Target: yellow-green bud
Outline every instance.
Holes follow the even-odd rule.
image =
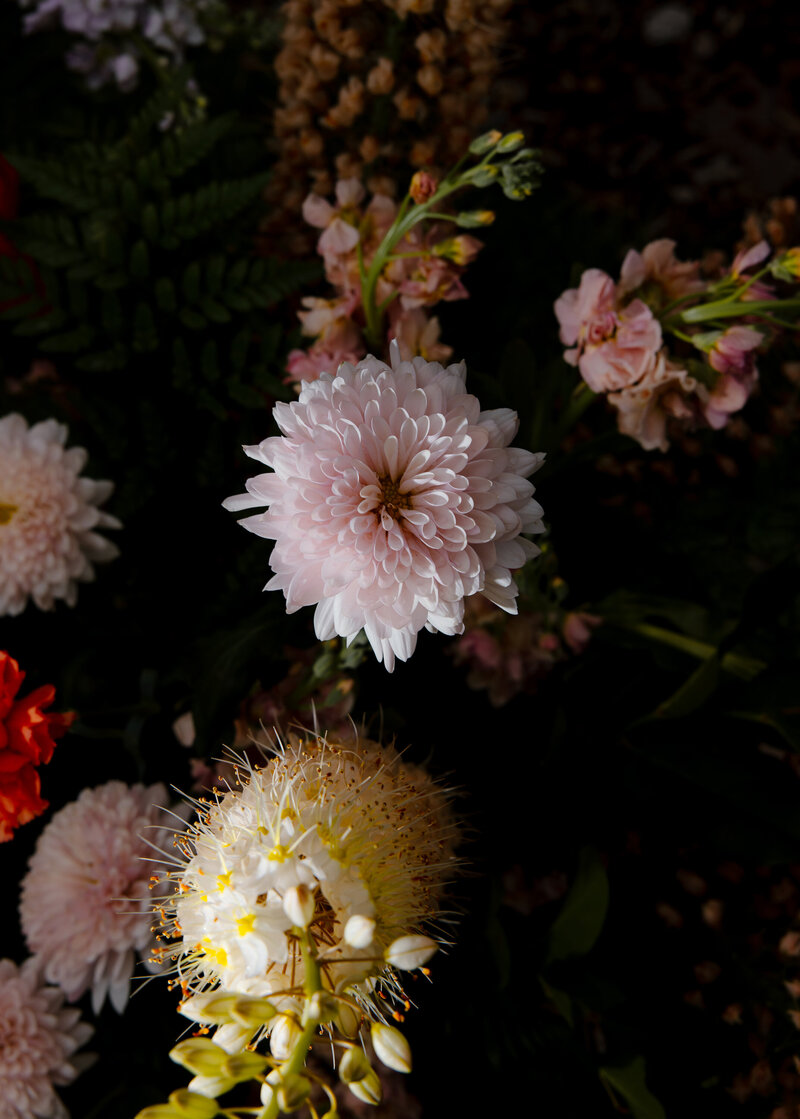
[[[339,1064],[339,1072],[340,1078],[344,1083],[349,1084],[362,1079],[372,1072],[370,1062],[361,1048],[355,1047],[346,1050]]]
[[[505,134],[498,142],[497,147],[497,152],[505,154],[515,150],[523,145],[525,141],[524,134],[520,131]]]
[[[212,1076],[205,1076],[199,1075],[192,1078],[188,1086],[189,1091],[214,1099],[228,1092],[236,1085],[236,1081],[229,1077],[220,1075]]]
[[[307,886],[301,883],[288,889],[284,895],[283,906],[285,913],[294,926],[301,928],[306,928],[313,918],[315,909],[315,900],[312,892]]]
[[[298,1038],[303,1031],[294,1019],[284,1014],[280,1014],[275,1017],[270,1035],[270,1049],[273,1057],[280,1061],[287,1059],[290,1055]]]
[[[181,1119],[181,1113],[171,1106],[167,1104],[157,1104],[145,1108],[136,1115],[135,1119]]]
[[[495,219],[495,212],[488,210],[478,210],[474,211],[463,211],[454,216],[453,220],[460,228],[475,228],[492,224]]]
[[[254,1078],[262,1073],[267,1064],[266,1058],[256,1052],[244,1051],[227,1057],[222,1066],[222,1075],[229,1077],[237,1082]]]
[[[497,130],[491,130],[474,139],[470,144],[468,149],[471,154],[479,156],[484,155],[490,150],[502,139],[502,133]]]
[[[396,1071],[408,1074],[411,1070],[411,1049],[404,1035],[397,1029],[384,1023],[376,1022],[371,1025],[371,1040],[376,1054],[383,1064]]]
[[[377,1105],[382,1100],[382,1091],[380,1079],[374,1070],[370,1070],[369,1074],[360,1080],[348,1084],[349,1090],[358,1098],[364,1102],[371,1105]]]
[[[275,1017],[277,1011],[273,1004],[264,998],[244,996],[238,996],[231,1007],[231,1017],[241,1025],[255,1029]]]
[[[296,1110],[304,1104],[310,1094],[311,1084],[307,1077],[297,1074],[289,1074],[283,1076],[277,1088],[277,1098],[279,1106],[283,1111],[290,1112]]]
[[[238,996],[234,994],[215,993],[195,995],[184,1001],[179,1008],[181,1013],[192,1021],[215,1024],[223,1024],[230,1020],[232,1007]]]
[[[339,1030],[344,1037],[349,1038],[354,1038],[358,1033],[360,1025],[360,1015],[349,1004],[340,1002],[337,1007],[336,1020]]]
[[[421,935],[409,935],[395,939],[385,952],[386,962],[400,970],[411,970],[423,966],[431,958],[438,948],[437,943],[429,937]]]
[[[172,1092],[169,1097],[170,1102],[179,1113],[187,1119],[213,1119],[219,1111],[216,1100],[184,1088]]]
[[[169,1055],[172,1060],[198,1075],[211,1077],[219,1075],[223,1063],[227,1058],[228,1054],[210,1039],[197,1037],[187,1039],[181,1042],[170,1051]]]

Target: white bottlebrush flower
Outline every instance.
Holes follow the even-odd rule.
[[[116,546],[99,534],[97,529],[122,527],[117,519],[98,508],[113,492],[113,483],[80,477],[88,456],[81,447],[65,448],[68,428],[52,419],[30,426],[21,415],[12,413],[0,419],[0,616],[21,614],[30,597],[39,609],[51,610],[59,598],[74,606],[77,598],[77,582],[94,580],[94,563],[108,561],[119,555]]]
[[[178,842],[187,860],[184,870],[170,873],[178,887],[167,910],[164,954],[176,960],[178,979],[188,999],[184,1009],[189,1017],[214,1023],[225,1018],[229,992],[270,1000],[279,1011],[278,1034],[298,1007],[304,971],[292,901],[294,889],[315,900],[306,928],[316,946],[324,989],[354,997],[372,1018],[385,1013],[371,996],[377,986],[400,990],[394,970],[385,963],[384,952],[399,937],[427,927],[436,937],[444,887],[458,864],[452,848],[457,832],[446,796],[421,769],[403,762],[393,749],[365,740],[344,747],[313,737],[303,740],[292,738],[266,766],[240,770],[242,786],[201,807],[199,819]],[[361,937],[356,946],[344,938],[354,919],[361,918]],[[208,1012],[208,990],[222,992],[212,997]]]
[[[41,960],[47,981],[58,984],[72,1001],[91,988],[93,1009],[98,1012],[107,995],[118,1013],[124,1011],[137,955],[149,957],[153,947],[150,879],[160,868],[149,861],[157,856],[150,844],[162,845],[173,833],[165,827],[166,788],[160,784],[148,787],[113,781],[96,788],[83,790],[78,799],[56,813],[39,838],[22,885],[20,917],[29,950]]]
[[[464,363],[447,367],[419,358],[404,362],[394,341],[391,367],[373,356],[302,384],[298,401],[277,404],[273,414],[283,434],[244,449],[249,456],[272,469],[247,480],[247,493],[229,498],[223,503],[230,511],[269,505],[268,510],[241,521],[252,532],[275,541],[270,562],[275,574],[265,588],[283,590],[289,612],[316,603],[315,630],[320,641],[340,635],[351,641],[363,628],[377,657],[391,670],[396,656],[405,661],[413,651],[421,628],[451,634],[463,632],[464,598],[479,592],[504,610],[515,614],[517,589],[511,574],[540,550],[520,534],[542,532],[541,511],[528,478],[545,456],[509,446],[519,426],[516,414],[507,408],[481,412],[478,400],[466,391]]]
[[[44,985],[38,962],[30,958],[19,967],[9,959],[0,960],[0,1116],[4,1119],[68,1119],[68,1113],[53,1086],[68,1085],[88,1062],[85,1056],[74,1057],[75,1053],[93,1033],[92,1026],[80,1020],[80,1010],[63,1007],[64,995],[58,988]]]

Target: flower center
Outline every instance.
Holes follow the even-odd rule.
[[[377,476],[380,489],[380,506],[375,512],[379,519],[381,509],[385,510],[392,518],[397,519],[400,510],[411,508],[411,494],[399,493],[399,481],[392,480],[388,475]]]
[[[0,526],[7,524],[10,522],[13,516],[18,510],[18,506],[11,504],[4,503],[0,501]]]

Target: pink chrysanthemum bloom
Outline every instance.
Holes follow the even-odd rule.
[[[88,457],[83,447],[65,448],[67,428],[51,419],[30,427],[20,414],[11,414],[0,419],[0,616],[21,614],[30,597],[41,610],[53,609],[56,599],[63,599],[71,606],[77,601],[77,581],[91,581],[94,577],[93,563],[111,560],[119,553],[115,545],[97,533],[97,528],[120,528],[120,521],[98,508],[112,493],[113,483],[79,477]]]
[[[7,958],[0,961],[0,1115],[5,1119],[68,1119],[68,1113],[54,1089],[55,1085],[68,1085],[89,1062],[85,1055],[75,1058],[72,1054],[86,1042],[94,1031],[90,1025],[80,1020],[80,1010],[63,1007],[64,994],[56,987],[44,987],[38,962],[30,958],[20,967]]]
[[[515,614],[517,589],[511,574],[539,551],[521,532],[542,532],[541,509],[526,478],[541,464],[544,456],[508,446],[518,427],[517,415],[508,409],[481,412],[478,400],[466,392],[464,363],[446,367],[420,359],[401,361],[396,341],[391,344],[391,366],[372,356],[303,385],[297,402],[277,404],[273,413],[283,433],[244,450],[273,471],[247,480],[247,493],[228,498],[223,504],[230,511],[269,505],[268,510],[242,520],[248,530],[276,541],[270,561],[275,574],[265,588],[283,590],[289,612],[316,603],[315,630],[320,641],[339,635],[351,640],[363,629],[378,659],[391,671],[396,657],[406,661],[413,651],[421,628],[452,634],[461,632],[465,597],[480,592],[503,609]]]
[[[30,951],[41,960],[47,981],[58,984],[72,1001],[91,988],[93,1010],[98,1013],[107,995],[118,1013],[124,1010],[137,954],[149,958],[152,947],[150,879],[154,872],[152,843],[157,846],[173,833],[163,827],[167,793],[162,783],[148,787],[113,781],[93,789],[84,789],[79,798],[56,813],[40,837],[23,881],[20,908],[21,924]]]

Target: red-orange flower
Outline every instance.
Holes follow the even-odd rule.
[[[74,713],[44,713],[56,697],[53,685],[44,685],[23,698],[15,698],[25,676],[17,663],[7,652],[0,650],[0,843],[10,839],[15,828],[35,818],[49,806],[40,794],[40,780],[36,767],[48,763],[52,757],[56,739],[62,736],[75,717]]]

